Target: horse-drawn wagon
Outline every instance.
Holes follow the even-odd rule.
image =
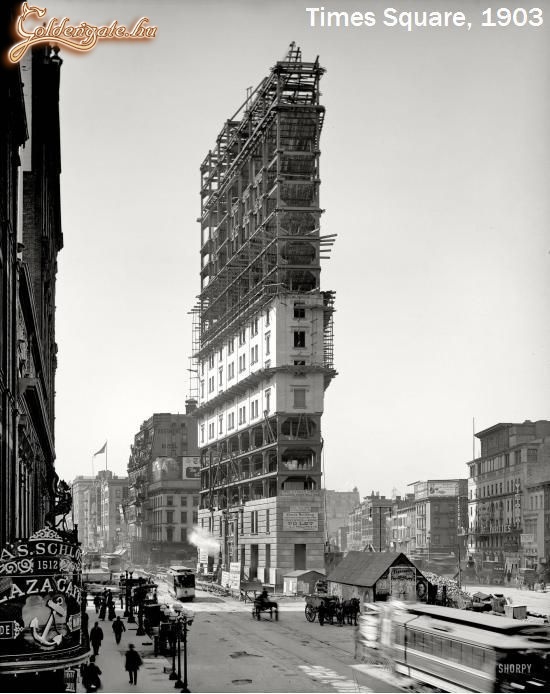
[[[311,594],[306,596],[305,615],[307,621],[312,622],[317,618],[321,626],[325,623],[343,625],[347,622],[349,624],[357,624],[357,615],[359,612],[359,600],[355,599],[342,601],[336,596],[332,596],[324,594]]]

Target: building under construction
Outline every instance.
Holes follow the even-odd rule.
[[[321,259],[328,258],[335,235],[320,235],[319,169],[320,139],[325,109],[319,102],[319,83],[324,71],[317,61],[303,62],[300,49],[292,45],[286,57],[275,65],[223,128],[201,166],[201,292],[194,313],[194,365],[201,462],[201,490],[199,526],[220,544],[209,561],[228,571],[231,563],[240,563],[244,577],[279,586],[289,570],[324,567],[325,527],[322,491],[322,450],[321,421],[325,390],[336,373],[333,362],[333,328],[334,292],[320,290]]]

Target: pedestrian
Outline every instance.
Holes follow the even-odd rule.
[[[113,631],[115,635],[115,640],[118,645],[121,639],[122,631],[126,631],[125,626],[120,617],[121,616],[117,616],[115,621],[113,622],[112,627]]]
[[[90,632],[90,641],[92,645],[94,652],[94,656],[97,656],[99,653],[99,649],[104,636],[101,627],[99,627],[97,620]]]
[[[108,614],[108,618],[110,622],[111,621],[114,620],[116,616],[115,605],[114,601],[111,598],[111,601],[107,603]]]
[[[139,668],[142,664],[142,660],[138,652],[134,649],[134,645],[130,643],[129,648],[125,655],[125,668],[129,675],[129,683],[137,685],[137,673]]]
[[[320,626],[323,626],[324,624],[326,614],[326,610],[325,605],[323,600],[321,600],[318,610],[318,618]]]
[[[94,597],[93,602],[96,610],[96,614],[98,614],[99,613],[102,601],[101,596],[98,594]]]
[[[88,665],[85,665],[81,671],[82,679],[82,683],[87,692],[95,691],[101,688],[101,681],[99,676],[103,673],[95,663],[95,656],[91,655]]]

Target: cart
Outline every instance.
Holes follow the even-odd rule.
[[[306,601],[305,612],[305,616],[308,622],[314,622],[318,614],[320,605],[324,603],[325,611],[325,621],[332,624],[335,617],[338,619],[337,609],[339,604],[339,599],[335,596],[330,596],[323,594],[311,594],[304,597]]]

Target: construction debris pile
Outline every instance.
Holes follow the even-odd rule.
[[[472,595],[461,589],[455,580],[424,570],[423,574],[430,583],[438,588],[437,601],[442,600],[443,593],[442,588],[446,588],[447,605],[455,606],[462,609],[472,602]]]

